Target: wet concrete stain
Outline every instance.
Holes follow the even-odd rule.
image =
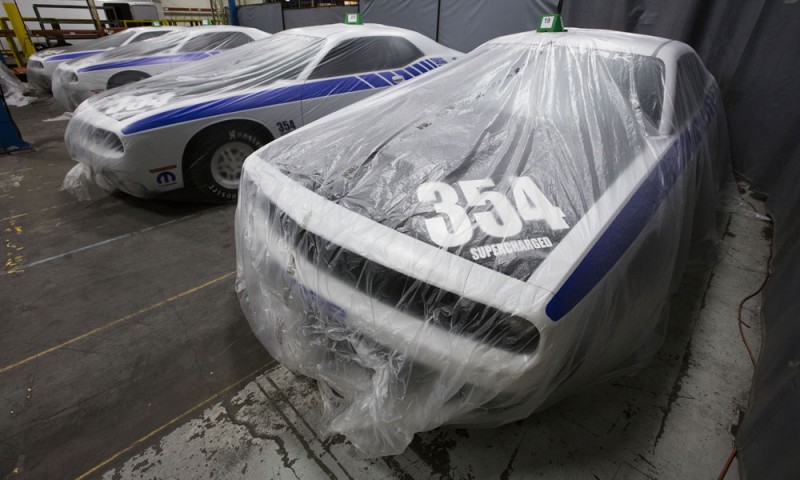
[[[317,466],[321,469],[328,478],[332,479],[336,479],[336,475],[330,470],[328,466],[324,464],[310,446],[305,438],[297,429],[279,406],[274,398],[261,386],[259,382],[254,383],[261,391],[274,411],[281,417],[290,431],[300,443],[306,452],[308,458],[314,461]],[[296,459],[289,459],[287,454],[285,455],[279,451],[285,466],[294,472],[292,467]],[[277,443],[280,442],[280,448],[283,448],[283,452],[287,452],[283,444],[283,440],[276,436],[273,440]],[[268,377],[268,381],[274,385]],[[351,478],[348,474],[348,478]]]
[[[505,469],[500,476],[500,480],[509,480],[510,476],[513,472],[513,464],[517,456],[520,447],[524,440],[524,436],[523,438],[513,451],[509,459],[509,461]]]
[[[352,477],[346,469],[336,457],[330,448],[329,444],[319,437],[314,429],[306,420],[301,413],[295,407],[293,403],[290,399],[296,396],[299,388],[298,384],[282,390],[270,377],[265,378],[275,390],[275,395],[286,405],[292,410],[297,417],[313,435],[315,440],[320,444],[325,452],[333,459],[348,478],[352,479]],[[298,438],[304,445],[307,451],[311,451],[304,438]],[[269,398],[266,392],[261,385],[256,382],[259,389]],[[336,475],[328,470],[329,476],[333,479]],[[299,436],[299,432],[295,432],[296,436]],[[288,419],[280,412],[283,418]],[[309,378],[306,382],[312,382]],[[277,404],[273,403],[276,409]],[[305,381],[301,379],[300,382]]]
[[[401,480],[415,480],[414,477],[404,470],[398,462],[392,457],[381,457],[385,465],[390,468],[395,477]]]
[[[428,441],[423,440],[421,435],[416,435],[409,447],[415,453],[430,467],[433,474],[437,475],[442,479],[452,479],[453,470],[450,455],[450,451],[456,446],[457,442],[448,431],[441,431],[432,435],[425,435],[433,437]]]
[[[667,420],[671,412],[673,406],[679,397],[679,394],[682,388],[683,381],[689,370],[692,353],[692,345],[690,340],[687,344],[686,349],[681,362],[677,377],[668,396],[668,401],[666,406],[662,408],[663,414],[660,425],[653,444],[653,453],[665,431]]]

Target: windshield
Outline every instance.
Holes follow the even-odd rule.
[[[135,32],[131,31],[124,31],[118,33],[80,43],[80,44],[63,47],[55,47],[37,52],[40,57],[44,58],[65,53],[89,51],[98,50],[102,50],[119,47],[133,36]]]
[[[190,85],[207,85],[206,90],[229,86],[236,86],[243,88],[266,84],[280,79],[295,79],[303,70],[319,51],[324,42],[324,38],[291,34],[280,33],[240,48],[235,51],[192,65],[172,71],[167,76],[183,87]]]
[[[324,44],[325,38],[283,33],[279,33],[268,38],[217,55],[211,58],[186,65],[153,78],[142,81],[93,97],[90,101],[92,105],[113,118],[120,120],[153,108],[161,107],[166,98],[173,102],[189,99],[206,94],[222,95],[237,93],[253,88],[265,86],[280,80],[294,80],[316,55]],[[133,105],[138,108],[122,108],[121,105]],[[143,101],[144,97],[158,100],[151,102]]]
[[[237,32],[210,32],[205,34],[196,36],[188,41],[180,47],[179,52],[203,52],[215,50],[224,50],[238,47],[245,44],[252,42],[252,38],[243,33]]]
[[[87,42],[81,45],[81,50],[103,49],[114,48],[121,46],[124,43],[129,40],[135,35],[136,31],[123,31],[99,38],[93,41]]]
[[[133,43],[89,57],[75,60],[69,63],[79,68],[88,65],[92,65],[114,60],[118,60],[152,55],[169,52],[179,46],[185,39],[187,35],[187,31],[177,31],[143,42]]]

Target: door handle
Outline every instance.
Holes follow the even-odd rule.
[[[391,79],[394,84],[397,84],[402,82],[405,80],[404,77],[403,77],[399,75],[394,75]]]

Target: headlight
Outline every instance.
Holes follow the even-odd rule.
[[[100,128],[92,127],[87,127],[87,135],[91,140],[92,143],[103,150],[109,150],[114,152],[123,153],[124,151],[124,147],[120,138],[114,133]]]
[[[64,86],[68,84],[77,82],[78,80],[77,74],[74,72],[69,70],[63,69],[60,67],[54,71],[53,79],[54,83]]]

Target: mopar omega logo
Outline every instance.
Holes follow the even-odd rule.
[[[176,174],[172,170],[176,169],[178,165],[170,165],[168,166],[162,167],[154,169],[150,169],[149,172],[156,174],[155,179],[157,184],[161,187],[169,186],[173,185],[177,183],[177,178]]]

